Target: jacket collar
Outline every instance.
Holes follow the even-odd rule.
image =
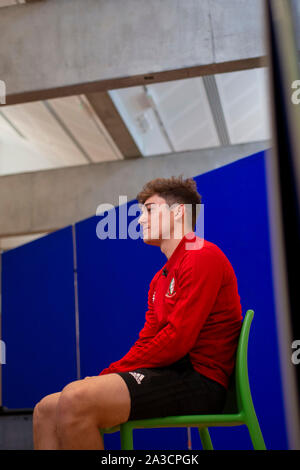
[[[170,257],[166,263],[162,268],[163,271],[163,269],[169,272],[176,261],[183,252],[186,251],[186,244],[189,243],[193,243],[195,242],[197,238],[196,234],[192,231],[184,235]]]

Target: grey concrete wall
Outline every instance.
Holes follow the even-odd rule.
[[[94,215],[99,204],[108,203],[115,205],[119,205],[119,195],[126,195],[129,200],[134,199],[144,183],[154,178],[183,174],[184,177],[194,176],[214,169],[269,147],[269,142],[259,142],[250,144],[245,144],[172,154],[119,161],[101,163],[75,167],[5,176],[0,177],[0,237],[30,233],[46,232],[58,229]]]
[[[45,0],[42,2],[8,8],[1,10],[0,21],[1,40],[0,45],[0,79],[5,81],[8,95],[85,84],[107,80],[199,66],[213,65],[213,70],[209,73],[217,73],[219,63],[239,61],[265,56],[263,9],[263,0],[183,0]]]

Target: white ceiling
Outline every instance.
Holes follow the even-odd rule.
[[[43,101],[0,107],[0,175],[77,165],[85,165],[93,162],[110,161],[124,158],[103,125],[84,96],[71,96]],[[14,147],[16,152],[11,152]]]
[[[170,83],[168,87],[164,84],[159,84],[151,85],[147,87],[148,92],[152,98],[171,142],[172,146],[175,151],[179,151],[218,146],[219,142],[218,136],[215,127],[206,92],[201,78],[192,78]]]
[[[270,127],[268,107],[269,106],[267,76],[267,70],[264,68],[225,74],[216,75],[216,80],[231,143],[234,144],[270,139]]]
[[[270,139],[270,130],[268,114],[268,100],[267,77],[266,68],[250,70],[216,75],[208,82],[207,77],[203,78],[199,77],[176,81],[110,91],[110,95],[123,119],[126,123],[141,152],[145,156],[163,153],[183,151],[218,146],[222,145],[221,134],[227,131],[229,145]],[[211,82],[215,87],[207,87]],[[217,118],[222,115],[222,122]]]
[[[266,68],[250,70],[181,80],[113,90],[109,92],[111,98],[143,156],[172,153],[191,150],[270,139],[267,76]],[[9,106],[0,106],[0,175],[101,162],[122,159],[122,155],[106,129],[84,96],[81,95]]]

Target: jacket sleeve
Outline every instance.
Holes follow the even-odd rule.
[[[157,319],[154,313],[153,308],[153,303],[152,299],[154,291],[155,281],[159,273],[157,273],[151,281],[148,293],[148,309],[145,315],[145,323],[142,329],[139,334],[139,338],[137,340],[131,348],[124,357],[117,361],[110,364],[109,367],[104,369],[99,375],[103,375],[119,371],[125,364],[130,369],[135,366],[135,360],[136,354],[138,354],[148,341],[150,341],[155,335],[157,331],[158,325]]]
[[[134,368],[149,367],[161,367],[169,365],[178,360],[188,353],[192,348],[207,318],[213,307],[222,284],[224,269],[224,262],[222,258],[213,253],[208,250],[202,249],[200,254],[196,256],[186,256],[179,267],[177,283],[178,293],[178,297],[173,309],[168,318],[168,322],[158,333],[140,348],[135,348],[131,353],[129,362],[125,356],[122,361],[122,371],[129,371],[134,363]]]

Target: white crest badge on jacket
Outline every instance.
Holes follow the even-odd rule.
[[[176,294],[175,287],[175,278],[173,277],[170,283],[168,290],[165,295],[167,297],[172,297]]]

